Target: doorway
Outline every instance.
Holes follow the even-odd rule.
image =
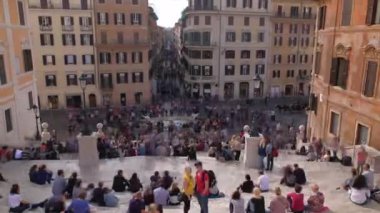
[[[92,108],[96,108],[97,107],[96,96],[95,94],[90,94],[89,97],[89,107]]]

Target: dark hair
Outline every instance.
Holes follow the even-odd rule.
[[[88,184],[87,189],[94,189],[95,187],[93,183],[89,183],[91,184]]]
[[[235,191],[234,191],[231,197],[233,200],[239,200],[241,196],[240,192],[237,190]]]
[[[83,201],[86,197],[86,192],[80,192],[78,196],[78,198],[83,199]]]
[[[169,171],[165,170],[164,172],[164,176],[169,176]]]
[[[64,171],[60,169],[61,170],[58,170],[57,174],[59,175],[57,176],[62,176],[64,173]]]
[[[261,169],[259,172],[259,175],[263,175],[264,173],[263,169],[262,171]]]
[[[104,183],[101,181],[99,183],[98,181],[98,186],[99,188],[103,188]]]
[[[133,173],[131,177],[131,179],[138,179],[137,173]]]
[[[159,172],[157,171],[155,171],[154,174],[155,176],[159,176]]]
[[[73,178],[77,178],[77,172],[73,172],[71,176]]]
[[[46,169],[46,165],[44,164],[42,164],[39,168],[39,170],[45,170]]]
[[[82,180],[81,179],[77,179],[75,183],[75,187],[80,187],[82,182]]]
[[[30,173],[36,171],[37,169],[37,165],[36,164],[32,166],[29,171]]]
[[[245,176],[246,180],[251,180],[251,178],[249,174],[246,174]]]
[[[10,193],[11,194],[19,194],[19,191],[20,189],[18,184],[14,184],[11,186]]]
[[[302,190],[302,186],[298,184],[296,184],[295,187],[295,191],[296,193],[300,193]]]
[[[288,166],[285,166],[283,170],[284,176],[284,177],[289,175],[293,173],[293,170],[291,166],[290,165],[286,165]]]
[[[118,175],[122,175],[123,173],[123,171],[122,170],[118,170],[117,173]]]
[[[296,168],[300,167],[297,165],[299,164],[297,164],[292,165]]]
[[[364,163],[364,168],[367,170],[371,169],[370,168],[370,166],[367,162],[365,165]]]
[[[352,176],[357,176],[357,169],[356,168],[352,168],[351,171]]]
[[[358,175],[353,181],[352,188],[359,189],[359,190],[365,188],[367,188],[367,184],[365,176],[361,175]]]

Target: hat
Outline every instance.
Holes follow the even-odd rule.
[[[194,166],[198,167],[196,166],[202,166],[202,162],[200,161],[196,161],[198,162],[195,162]]]

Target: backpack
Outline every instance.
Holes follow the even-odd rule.
[[[377,202],[378,203],[380,203],[380,190],[378,190],[374,192],[371,194],[371,199]]]
[[[278,157],[279,155],[278,149],[274,147],[272,149],[272,156],[274,157]]]
[[[300,149],[299,154],[302,155],[306,155],[307,154],[305,146],[302,146]]]
[[[341,164],[344,166],[352,166],[352,158],[349,156],[344,156],[341,161]]]
[[[207,170],[203,170],[202,173],[202,180],[204,183],[205,179],[205,175],[207,174],[208,176],[208,171]],[[197,183],[195,179],[194,192],[197,192]]]

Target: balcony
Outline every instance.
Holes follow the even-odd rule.
[[[62,25],[62,31],[70,32],[74,30],[74,26],[72,25]]]
[[[189,47],[213,47],[217,46],[217,42],[205,42],[201,43],[203,42],[193,41],[185,41],[184,44],[184,46]]]
[[[310,74],[308,75],[297,75],[297,80],[300,81],[310,81],[311,79],[311,75]]]
[[[81,31],[86,31],[84,32],[92,31],[92,27],[94,26],[85,26],[81,25],[80,28]]]
[[[276,12],[274,15],[275,18],[282,18],[299,19],[316,19],[316,14],[287,14],[284,12]]]
[[[52,31],[52,25],[40,25],[40,31]]]
[[[217,11],[218,9],[218,7],[216,6],[209,6],[197,5],[193,5],[195,6],[187,7],[185,11],[188,12],[204,11]]]

